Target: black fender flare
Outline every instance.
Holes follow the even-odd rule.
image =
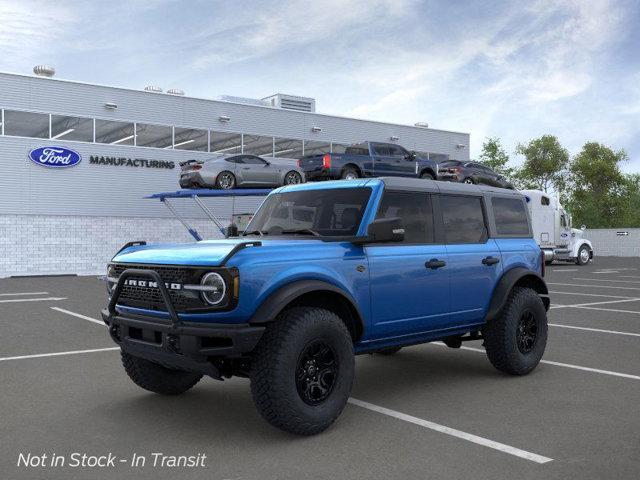
[[[364,323],[362,314],[356,302],[350,294],[344,290],[334,285],[324,281],[318,280],[298,280],[285,285],[270,294],[260,305],[250,319],[249,323],[258,325],[272,322],[282,310],[290,303],[301,296],[308,293],[316,291],[327,291],[341,296],[347,303],[356,322],[358,322],[357,328],[362,332],[364,331]]]
[[[490,305],[486,316],[485,321],[491,320],[499,315],[505,305],[511,291],[518,282],[520,282],[534,289],[538,294],[546,296],[541,297],[546,310],[549,310],[550,301],[548,297],[548,288],[543,278],[535,272],[523,267],[514,267],[503,274],[494,290]]]

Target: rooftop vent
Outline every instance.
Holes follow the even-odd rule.
[[[54,76],[55,74],[55,68],[51,66],[43,65],[38,65],[33,68],[33,73],[37,76],[50,78]]]
[[[416,122],[414,125],[417,127],[425,128],[429,128],[429,126],[427,122]]]
[[[304,112],[315,112],[315,99],[307,97],[302,97],[278,93],[263,99],[263,100],[267,101],[269,105],[274,107]]]
[[[144,90],[149,92],[160,93],[163,91],[161,87],[152,85],[149,85],[144,87]]]
[[[169,89],[168,91],[167,89],[167,94],[180,96],[184,96],[185,94],[186,93],[182,90],[178,89]]]
[[[227,102],[237,103],[249,105],[264,106],[268,106],[271,104],[264,100],[245,97],[234,96],[228,95],[222,95],[218,97],[218,101],[219,100]]]

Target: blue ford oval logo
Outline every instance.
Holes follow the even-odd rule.
[[[29,159],[36,164],[47,167],[60,168],[72,167],[81,162],[82,158],[80,154],[70,149],[62,147],[55,147],[49,146],[47,147],[41,147],[34,149],[29,152]]]

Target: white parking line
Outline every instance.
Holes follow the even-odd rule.
[[[619,273],[619,271],[617,270],[608,270],[604,271],[596,271],[592,273],[594,274],[606,274]]]
[[[541,464],[547,463],[553,460],[553,459],[523,450],[501,443],[465,432],[422,419],[393,410],[356,399],[352,397],[347,401],[351,404],[385,415],[426,428],[455,437],[486,447]]]
[[[587,306],[578,306],[574,308],[584,309],[595,310],[609,312],[625,313],[630,314],[636,314],[640,315],[639,311],[628,310],[616,309],[602,308]]]
[[[572,272],[579,271],[579,269],[552,269],[549,271],[554,272]]]
[[[540,360],[540,364],[541,363],[557,366],[589,372],[596,373],[625,378],[636,380],[640,380],[640,376],[618,372],[605,370],[558,362],[547,360]],[[462,346],[460,349],[477,352],[485,354],[487,352],[483,349]],[[444,343],[438,342],[431,342],[434,344],[442,346],[445,346]]]
[[[49,307],[53,310],[73,316],[79,318],[86,320],[90,322],[95,323],[104,327],[106,327],[105,323],[97,319],[80,314],[64,309],[57,307]]]
[[[640,301],[640,298],[631,297],[626,299],[595,302],[578,304],[564,305],[560,304],[552,305],[549,309],[568,308],[574,308],[591,306],[595,305],[599,305],[615,303],[620,303]]]
[[[0,358],[0,362],[5,361],[17,360],[48,357],[82,354],[100,352],[118,350],[120,350],[120,347],[110,347],[108,348],[93,349],[83,350],[71,351],[40,354],[28,355],[9,357]]]
[[[36,295],[47,295],[50,293],[48,292],[22,292],[18,293],[0,293],[0,296],[17,296]]]
[[[625,287],[619,286],[603,285],[581,284],[556,283],[552,282],[547,282],[547,285],[573,286],[580,287],[603,288],[607,288],[623,290],[640,290],[640,288],[634,287]]]
[[[550,326],[562,328],[573,329],[593,332],[602,333],[615,334],[619,335],[632,336],[640,337],[640,333],[623,332],[601,329],[574,326],[558,324],[549,323],[548,325]]]
[[[588,293],[568,292],[550,291],[549,290],[549,294],[564,294],[568,295],[585,296],[601,297],[610,298],[616,298],[625,299],[636,298],[634,297],[623,296],[609,295],[602,294]]]
[[[619,278],[629,278],[640,279],[640,276],[634,275],[618,275]]]
[[[68,298],[62,297],[45,297],[44,298],[40,298],[18,299],[6,299],[0,300],[0,303],[10,303],[25,302],[46,301],[56,301],[65,300]]]
[[[571,279],[576,280],[599,281],[606,282],[632,284],[640,284],[640,281],[624,280],[599,279],[601,278],[596,279],[584,278],[574,277]]]

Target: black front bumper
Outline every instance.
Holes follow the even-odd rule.
[[[108,327],[112,339],[127,353],[156,362],[167,367],[201,373],[220,379],[220,372],[211,360],[217,358],[239,358],[254,350],[266,327],[247,324],[225,324],[182,322],[175,310],[165,286],[158,273],[152,270],[127,269],[121,274],[107,309],[101,312],[102,318]],[[156,281],[169,313],[169,319],[163,319],[158,317],[129,314],[124,315],[116,310],[116,304],[126,278],[133,275],[147,277]]]

